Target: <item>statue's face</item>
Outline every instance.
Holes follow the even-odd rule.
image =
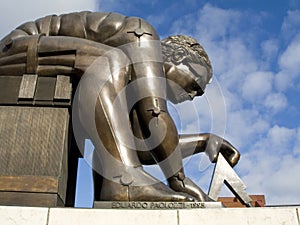
[[[165,65],[166,76],[168,80],[169,91],[168,96],[171,101],[176,104],[187,100],[191,100],[197,96],[201,96],[204,92],[206,86],[210,81],[209,72],[206,66],[202,65],[204,64],[199,62],[201,61],[190,62],[190,60],[187,60],[185,56],[183,56],[179,63],[166,62]],[[191,55],[195,53],[190,52]]]

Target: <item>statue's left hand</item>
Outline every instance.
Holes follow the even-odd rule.
[[[229,164],[233,167],[238,163],[240,157],[240,153],[239,152],[234,146],[224,139],[218,136],[211,134],[210,134],[207,139],[207,143],[206,147],[205,152],[208,156],[211,162],[216,162],[218,157],[218,154],[221,153],[225,158]]]

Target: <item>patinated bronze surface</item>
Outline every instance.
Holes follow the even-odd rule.
[[[115,13],[89,12],[81,12],[57,16],[52,15],[41,18],[33,22],[28,22],[15,29],[0,42],[0,64],[1,94],[0,99],[3,105],[17,105],[21,102],[31,104],[51,104],[55,106],[70,99],[70,79],[79,80],[99,57],[104,57],[109,69],[108,77],[102,89],[97,91],[97,99],[87,99],[78,102],[80,110],[95,101],[95,108],[89,109],[94,112],[95,117],[89,119],[95,123],[97,130],[93,130],[83,121],[87,118],[79,118],[82,127],[95,146],[94,165],[101,165],[101,174],[102,180],[98,182],[99,175],[95,173],[96,200],[109,201],[209,201],[210,199],[202,190],[185,175],[182,164],[182,158],[205,151],[212,162],[216,161],[219,151],[223,154],[232,167],[239,161],[239,152],[228,142],[212,134],[179,135],[167,108],[166,102],[167,98],[176,104],[202,95],[212,76],[212,69],[209,59],[202,46],[194,38],[183,36],[172,36],[161,41],[154,28],[142,18],[128,17]],[[140,97],[129,110],[120,111],[114,110],[114,101],[128,84],[147,79],[136,86],[120,103],[123,109],[128,107],[132,95]],[[143,170],[142,164],[158,164],[159,164],[168,182],[168,186],[150,175]],[[136,143],[134,149],[120,141],[132,138],[127,129],[128,123],[134,136],[145,141]],[[104,75],[102,70],[89,72],[95,77]],[[151,141],[161,140],[155,146]],[[98,145],[96,139],[101,140],[102,146]],[[155,126],[149,127],[153,121]],[[90,92],[89,88],[83,91]]]

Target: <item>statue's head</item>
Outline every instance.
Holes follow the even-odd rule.
[[[187,100],[192,100],[196,96],[202,95],[207,84],[211,81],[212,77],[212,67],[209,59],[203,47],[193,38],[188,36],[180,35],[175,35],[166,38],[162,40],[162,49],[164,64],[165,71],[167,79],[174,82],[168,82],[169,89],[168,96],[170,100],[174,103],[178,103]]]

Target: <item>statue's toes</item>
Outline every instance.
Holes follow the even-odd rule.
[[[209,201],[213,201],[207,194],[203,192],[201,188],[198,186],[192,181],[188,178],[186,176],[183,180],[175,179],[172,180],[169,184],[172,189],[178,192],[182,192],[192,196],[196,199],[195,200],[203,202]]]

